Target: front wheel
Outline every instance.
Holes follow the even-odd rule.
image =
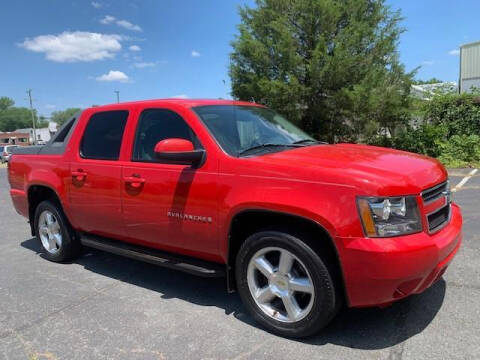
[[[256,320],[269,330],[282,336],[299,338],[312,335],[328,324],[336,313],[340,299],[336,299],[335,285],[327,267],[318,254],[314,251],[301,239],[286,232],[270,231],[262,231],[252,235],[244,242],[238,254],[236,264],[236,277],[238,289],[242,299],[247,308]]]

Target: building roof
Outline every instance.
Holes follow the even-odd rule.
[[[468,43],[460,45],[460,48],[475,46],[480,45],[480,41],[476,41],[474,42]]]
[[[455,82],[440,82],[442,83],[426,84],[416,85],[412,85],[412,95],[418,98],[423,99],[430,99],[434,95],[438,93],[444,94],[449,93],[454,93],[458,91],[458,84]]]
[[[29,137],[29,133],[27,132],[13,131],[15,132],[8,132],[0,133],[0,138],[21,137],[23,138],[25,137]]]
[[[45,129],[48,129],[49,132],[56,132],[57,130],[57,123],[53,122],[49,122],[48,127],[38,128],[35,130],[37,131]],[[33,128],[22,128],[24,129],[20,129],[14,130],[17,132],[27,132],[31,133],[33,132]]]

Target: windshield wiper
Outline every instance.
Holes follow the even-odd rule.
[[[264,144],[256,145],[252,147],[239,151],[237,155],[240,156],[255,150],[258,150],[266,148],[275,147],[299,147],[302,145],[293,143],[291,144],[280,144],[270,143],[266,143]]]
[[[310,139],[303,139],[296,141],[291,144],[302,144],[306,143],[319,144],[326,144],[325,142],[321,142],[316,140]]]

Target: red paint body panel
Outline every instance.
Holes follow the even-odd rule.
[[[387,303],[413,293],[421,292],[431,285],[436,278],[437,274],[447,266],[460,246],[462,239],[462,220],[458,206],[452,205],[452,217],[449,225],[434,235],[429,235],[423,232],[411,235],[392,238],[380,238],[372,239],[360,237],[337,238],[337,247],[342,264],[346,286],[351,306],[366,306]],[[412,285],[408,293],[398,295],[397,290],[410,281]]]
[[[12,200],[19,213],[28,217],[28,188],[33,185],[46,185],[56,192],[72,225],[76,229],[116,238],[120,240],[175,252],[221,263],[227,263],[229,231],[232,219],[244,210],[262,209],[296,215],[317,223],[327,231],[335,245],[342,270],[349,304],[353,306],[366,306],[383,304],[423,290],[432,284],[443,272],[460,246],[462,221],[459,208],[452,204],[452,216],[447,226],[433,235],[428,233],[425,214],[438,207],[440,202],[423,206],[420,195],[422,191],[446,180],[448,174],[438,161],[420,155],[370,146],[348,144],[308,146],[264,155],[240,158],[231,157],[222,150],[190,107],[205,105],[231,105],[260,106],[255,104],[222,100],[191,100],[167,99],[117,104],[87,109],[83,112],[63,155],[14,155],[8,165]],[[182,165],[136,162],[130,161],[139,114],[144,110],[153,108],[169,109],[180,115],[196,134],[207,153],[205,162],[197,169]],[[423,220],[423,232],[392,238],[368,238],[364,236],[356,205],[357,196],[398,196],[415,194]],[[79,148],[85,126],[93,113],[109,110],[128,110],[129,114],[118,161],[91,160],[81,158]]]

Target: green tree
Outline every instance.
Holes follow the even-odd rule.
[[[58,111],[52,112],[51,117],[52,117],[52,121],[56,122],[57,124],[61,126],[62,125],[69,119],[74,115],[82,109],[79,108],[68,108],[62,111]]]
[[[403,67],[399,62],[396,50],[399,36],[403,30],[399,26],[400,14],[386,6],[384,0],[256,0],[256,8],[240,7],[241,23],[238,27],[239,32],[232,44],[230,75],[232,82],[232,94],[235,98],[263,103],[275,109],[317,137],[331,141],[343,139],[358,139],[360,134],[367,136],[387,130],[391,132],[406,122],[412,73],[406,74]]]
[[[7,97],[0,97],[0,131],[14,131],[18,129],[26,128],[30,128],[33,126],[32,121],[32,114],[30,108],[20,107],[14,107],[14,101]],[[36,127],[39,128],[48,127],[48,122],[45,118],[41,116],[38,118],[36,110],[34,110],[34,116],[36,120]]]
[[[13,106],[14,105],[14,101],[11,99],[7,97],[0,97],[0,111],[3,111]]]
[[[418,79],[413,81],[413,84],[418,85],[432,84],[443,83],[443,81],[437,78],[434,77],[428,80],[420,80]]]
[[[37,128],[44,128],[48,127],[49,123],[49,122],[45,116],[42,115],[37,118],[36,127]]]
[[[32,115],[30,109],[23,107],[10,107],[5,110],[0,111],[0,131],[12,131],[23,128],[32,128]],[[34,110],[35,118],[37,113]]]

